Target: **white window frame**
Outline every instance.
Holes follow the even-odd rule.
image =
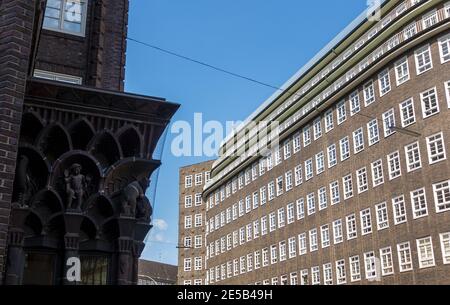
[[[439,101],[437,92],[436,87],[434,87],[420,93],[421,105],[423,118],[425,119],[435,115],[439,113],[440,112]],[[433,106],[433,102],[434,100],[434,104]]]
[[[418,75],[420,75],[432,69],[433,69],[433,63],[431,51],[431,48],[429,44],[426,45],[421,47],[415,51],[415,55],[416,73]],[[424,61],[422,65],[419,63],[420,59]],[[426,62],[427,59],[429,59],[429,62]]]
[[[83,5],[80,12],[81,16],[80,32],[72,31],[68,30],[64,28],[64,23],[71,21],[66,21],[64,17],[68,0],[62,0],[61,5],[59,9],[61,13],[59,17],[59,27],[57,28],[52,27],[45,25],[45,21],[43,24],[43,29],[58,32],[64,33],[77,36],[85,37],[88,7],[89,3],[88,0],[75,0],[77,1],[70,0],[70,1],[75,2],[79,2]],[[46,10],[49,8],[47,5]],[[55,17],[51,19],[56,19]],[[71,12],[74,13],[76,12]]]
[[[401,59],[395,63],[395,68],[396,82],[397,86],[399,86],[410,80],[410,76],[408,58],[406,56]]]
[[[394,218],[394,223],[395,225],[399,225],[405,223],[407,223],[407,219],[406,204],[404,195],[399,195],[401,196],[394,197],[392,200],[392,206]]]
[[[441,181],[443,182],[433,184],[433,192],[435,204],[435,207],[436,213],[441,213],[445,212],[450,211],[450,180],[446,180],[448,181]]]
[[[426,138],[428,156],[429,164],[432,165],[446,160],[447,159],[446,154],[446,150],[445,145],[444,136],[442,132],[438,133],[430,136]]]
[[[417,251],[418,258],[419,264],[419,268],[422,269],[433,267],[436,265],[433,247],[433,242],[431,236],[423,238],[419,239],[416,239]]]
[[[412,255],[411,251],[410,242],[406,242],[398,244],[397,243],[398,260],[399,266],[399,270],[401,273],[411,271],[413,270],[413,266]]]

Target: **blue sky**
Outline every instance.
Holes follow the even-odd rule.
[[[279,87],[293,75],[367,7],[366,0],[321,0],[315,1],[291,0],[130,0],[129,36],[148,43],[258,80]],[[243,120],[275,91],[272,89],[230,76],[131,42],[127,44],[126,91],[162,97],[182,105],[173,119],[193,122],[194,113],[203,113],[203,121],[214,120],[222,122]],[[166,139],[154,205],[155,228],[151,232],[142,258],[177,265],[178,207],[178,171],[180,167],[206,160],[209,157],[174,157],[170,149],[171,141],[176,136],[169,132]]]

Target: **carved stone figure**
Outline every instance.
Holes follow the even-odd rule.
[[[64,174],[65,176],[66,189],[67,199],[67,209],[75,209],[81,212],[82,201],[83,203],[83,197],[86,191],[87,185],[88,183],[86,178],[81,172],[82,166],[76,163],[71,166],[69,170],[66,170]],[[74,200],[75,202],[74,208],[73,205]]]
[[[28,199],[32,184],[31,178],[28,176],[29,158],[24,155],[20,155],[17,165],[16,173],[15,188],[17,191],[17,200],[16,204],[20,207],[25,207],[27,206],[26,202]]]
[[[140,200],[137,200],[136,218],[143,221],[150,222],[150,218],[153,212],[153,210],[150,202],[147,197],[143,196]]]
[[[122,211],[123,215],[131,217],[137,217],[137,208],[139,215],[146,214],[145,209],[144,205],[149,201],[145,196],[145,190],[148,188],[149,182],[148,178],[144,178],[139,181],[135,181],[131,183],[124,188],[122,192]]]

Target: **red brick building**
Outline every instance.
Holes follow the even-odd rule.
[[[258,109],[237,132],[229,137],[211,171],[211,182],[206,185],[203,195],[207,203],[207,282],[213,284],[450,284],[450,5],[449,1],[384,0],[378,11],[370,10],[357,19],[287,83],[283,92],[275,94]],[[277,121],[280,126],[269,137],[257,138],[259,134],[269,134],[262,129],[245,129],[251,121]],[[273,135],[279,139],[279,146],[273,146],[263,154],[256,154],[261,143],[274,141]],[[235,155],[244,145],[251,154]],[[371,18],[378,13],[381,19]]]
[[[150,228],[151,205],[144,195],[151,173],[160,165],[160,161],[152,159],[153,152],[160,137],[179,105],[168,102],[160,98],[123,93],[128,11],[128,0],[0,0],[0,254],[0,283],[13,284],[132,284],[137,282],[138,259],[143,248],[143,240]],[[81,279],[68,279],[69,258],[79,259],[81,264]]]

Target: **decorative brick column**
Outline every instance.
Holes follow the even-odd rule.
[[[12,193],[21,122],[27,76],[31,49],[36,0],[0,0],[0,7],[0,284],[3,284],[5,265],[8,229],[11,206]]]

